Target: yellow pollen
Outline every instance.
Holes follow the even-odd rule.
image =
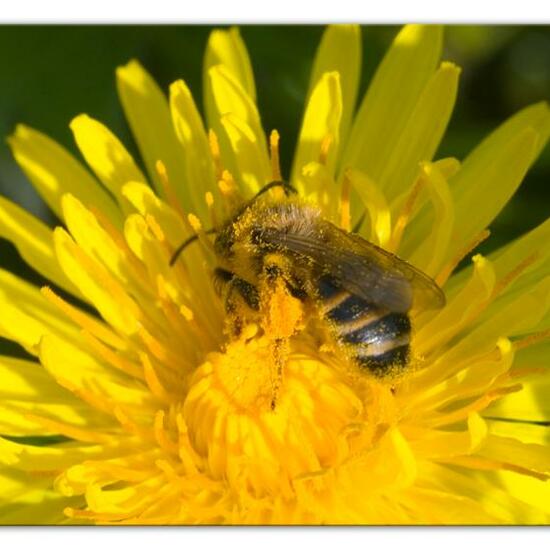
[[[193,320],[194,318],[194,314],[192,310],[188,307],[184,305],[183,305],[181,306],[180,307],[180,311],[184,318],[189,322]]]
[[[221,180],[223,171],[223,166],[221,160],[221,155],[218,138],[214,131],[215,130],[210,129],[208,135],[209,146],[214,163],[216,171],[216,178]]]
[[[277,279],[274,289],[267,288],[270,283],[266,281],[265,284],[266,288],[261,292],[262,298],[261,308],[262,314],[262,326],[267,337],[271,339],[289,338],[295,333],[303,317],[303,304],[301,300],[292,296],[289,292],[286,285],[282,279]]]
[[[188,214],[187,219],[193,230],[197,233],[199,233],[202,229],[202,225],[198,217],[192,213]]]
[[[443,267],[438,275],[434,279],[437,284],[442,287],[459,263],[464,258],[482,242],[489,237],[490,233],[489,229],[484,229],[465,247],[451,260]]]
[[[272,174],[272,181],[279,181],[282,179],[280,167],[279,146],[279,142],[280,138],[279,134],[277,130],[273,130],[270,135],[270,151]]]
[[[208,207],[209,208],[211,208],[213,206],[214,202],[214,198],[212,192],[209,191],[205,193],[205,201]]]
[[[216,377],[226,394],[226,399],[238,409],[242,408],[247,409],[251,407],[256,410],[267,410],[271,402],[273,385],[272,384],[272,374],[266,366],[271,363],[272,348],[266,337],[258,340],[253,340],[246,344],[240,342],[229,347],[224,355],[224,360],[218,363],[216,371]]]

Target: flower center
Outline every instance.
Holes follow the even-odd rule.
[[[295,480],[318,474],[338,468],[352,457],[366,453],[394,420],[393,397],[388,387],[365,377],[355,377],[344,369],[335,368],[325,361],[291,353],[285,362],[279,387],[274,370],[265,367],[272,362],[272,341],[254,325],[248,325],[239,339],[228,344],[225,353],[211,353],[204,364],[194,373],[184,408],[184,417],[187,424],[192,446],[203,457],[212,477],[225,480],[236,489],[244,491],[255,498],[282,492],[285,499],[295,498]],[[271,406],[274,389],[278,388],[276,408]]]

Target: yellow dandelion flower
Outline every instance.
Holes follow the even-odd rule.
[[[355,113],[360,64],[360,32],[357,26],[329,26],[317,52],[290,181],[304,205],[321,210],[322,218],[348,232],[365,216],[358,230],[363,238],[399,256],[435,280],[445,293],[445,308],[412,311],[411,363],[399,377],[379,378],[356,367],[344,351],[332,343],[302,297],[293,295],[277,280],[256,290],[262,315],[253,316],[241,301],[228,313],[210,275],[220,260],[207,229],[216,229],[269,182],[280,179],[277,132],[266,139],[256,104],[256,91],[248,54],[237,30],[212,32],[207,47],[204,70],[206,124],[202,119],[184,81],[171,85],[168,100],[137,60],[116,70],[118,93],[147,170],[143,173],[119,140],[100,122],[81,114],[70,125],[87,167],[51,139],[31,128],[19,125],[8,141],[17,162],[63,225],[52,229],[5,198],[0,198],[0,236],[12,241],[25,261],[52,283],[40,289],[5,271],[0,271],[0,335],[19,343],[30,355],[28,359],[0,357],[0,523],[191,524],[367,524],[546,523],[550,520],[548,366],[550,224],[546,223],[489,256],[474,255],[469,266],[454,275],[457,266],[487,235],[487,227],[512,195],[550,136],[550,110],[542,103],[525,108],[499,127],[464,159],[433,159],[454,107],[460,68],[441,59],[442,31],[438,26],[410,25],[398,33]],[[169,265],[178,245],[194,236],[199,238]],[[271,201],[285,201],[281,188],[273,188]],[[32,444],[35,436],[47,437],[48,444]]]

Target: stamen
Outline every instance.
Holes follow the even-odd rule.
[[[229,170],[224,170],[218,183],[218,186],[223,194],[228,197],[234,194],[237,188],[234,178]]]
[[[163,192],[166,198],[169,203],[183,218],[184,212],[171,184],[168,175],[165,164],[161,160],[157,160],[155,164],[155,168],[159,176],[162,187]]]
[[[75,426],[70,425],[37,415],[31,414],[26,414],[25,417],[39,424],[48,431],[66,436],[79,441],[94,443],[109,443],[113,441],[112,437],[98,431],[91,431]]]
[[[164,426],[165,410],[158,410],[155,415],[154,422],[154,430],[155,438],[160,447],[166,451],[170,453],[177,453],[178,449],[177,445],[172,441],[168,437]]]
[[[149,332],[144,328],[140,326],[138,333],[144,343],[154,357],[161,361],[176,372],[178,371],[180,367],[179,356],[171,351]]]
[[[214,131],[215,130],[210,129],[208,135],[210,151],[213,159],[216,172],[216,176],[217,180],[222,179],[223,170],[223,166],[221,160],[221,155],[218,138]]]
[[[130,433],[138,436],[146,440],[152,439],[150,429],[145,430],[137,424],[124,412],[120,406],[116,405],[111,411],[123,429]]]
[[[145,375],[145,381],[154,396],[166,403],[172,403],[174,400],[174,396],[168,393],[159,378],[148,355],[144,352],[139,354],[143,368],[143,372]]]
[[[279,134],[277,130],[273,130],[270,135],[270,151],[272,174],[272,181],[279,181],[282,179],[280,167],[279,142],[280,138]]]
[[[199,242],[203,247],[205,251],[213,251],[213,245],[206,235],[213,232],[213,230],[210,230],[207,232],[203,229],[202,224],[199,218],[195,214],[189,213],[186,218],[191,228],[194,232]],[[174,257],[172,255],[172,260]]]
[[[397,219],[387,248],[389,251],[394,252],[398,250],[405,229],[410,219],[413,210],[421,190],[425,183],[425,179],[423,176],[423,172],[419,175],[409,194]]]
[[[162,230],[155,217],[148,212],[145,217],[145,220],[149,228],[153,234],[156,239],[160,242],[164,242],[166,239],[163,231]]]
[[[444,266],[435,278],[435,282],[441,287],[442,287],[459,263],[482,242],[489,237],[490,233],[489,229],[485,229],[479,234],[450,261]]]
[[[81,333],[83,337],[92,350],[96,353],[110,365],[135,378],[143,380],[143,374],[140,368],[130,361],[124,358],[105,345],[99,340],[94,337],[90,332],[83,330]]]
[[[329,133],[324,136],[321,142],[319,157],[319,164],[326,165],[330,148],[332,144],[333,140],[333,136]]]
[[[523,388],[522,384],[515,384],[510,386],[500,387],[486,393],[477,399],[465,406],[448,413],[442,414],[433,418],[433,420],[427,422],[427,425],[431,427],[436,427],[450,424],[461,421],[473,412],[479,412],[485,409],[494,401],[508,394],[518,392]]]
[[[132,315],[136,321],[144,322],[142,311],[131,297],[127,293],[123,286],[113,277],[109,274],[103,266],[88,256],[80,247],[73,243],[71,250],[74,258],[88,274],[93,275],[97,283],[106,290],[119,307]]]
[[[534,470],[517,465],[484,457],[477,455],[465,455],[461,456],[456,456],[443,461],[473,469],[482,470],[501,470],[503,469],[515,472],[532,477],[541,481],[545,481],[549,479],[548,475],[538,472]]]
[[[185,472],[191,474],[196,474],[198,471],[195,464],[200,463],[200,459],[192,447],[189,437],[188,429],[181,413],[176,414],[176,422],[178,433],[179,450],[178,455],[182,463]]]
[[[194,315],[192,310],[188,307],[184,305],[180,306],[180,311],[183,316],[186,320],[186,321],[190,322],[194,319]]]
[[[550,329],[548,329],[543,331],[529,335],[514,341],[513,344],[514,349],[517,350],[523,349],[539,343],[544,341],[550,338]]]
[[[201,232],[202,229],[202,225],[198,217],[192,213],[188,214],[187,219],[192,228],[197,234]]]
[[[144,284],[148,286],[148,275],[144,267],[143,263],[138,260],[122,235],[102,211],[92,205],[89,208],[90,212],[95,216],[99,224],[102,228],[111,238],[116,245],[123,251],[126,260],[130,262],[133,270],[138,274]]]
[[[343,180],[341,192],[340,207],[340,224],[341,228],[347,231],[350,231],[351,225],[350,199],[351,191],[351,181],[346,170]]]

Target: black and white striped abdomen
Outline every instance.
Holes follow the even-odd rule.
[[[380,309],[362,298],[349,293],[337,285],[332,279],[325,276],[320,278],[318,287],[319,305],[322,316],[326,319],[333,328],[337,341],[342,345],[350,349],[354,359],[360,366],[368,369],[377,375],[385,375],[392,366],[403,367],[408,363],[410,352],[410,339],[411,327],[409,318],[406,313],[396,313]]]

